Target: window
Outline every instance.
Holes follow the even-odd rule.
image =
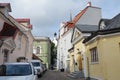
[[[6,65],[6,76],[21,76],[28,75],[32,74],[32,70],[30,65],[28,64],[24,64],[16,65],[18,64],[14,65]]]
[[[98,56],[97,47],[93,47],[95,48],[90,49],[91,57],[91,62],[98,62]]]
[[[38,54],[42,53],[42,47],[40,46],[39,45],[36,49],[36,53]]]
[[[40,52],[40,47],[37,47],[37,54],[41,53]]]

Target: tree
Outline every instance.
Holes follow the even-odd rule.
[[[57,46],[56,48],[54,43],[52,43],[51,46],[51,66],[53,67],[55,65],[57,57]]]

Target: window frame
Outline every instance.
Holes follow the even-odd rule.
[[[99,62],[98,53],[97,47],[94,47],[90,49],[91,61],[91,63],[98,63]]]

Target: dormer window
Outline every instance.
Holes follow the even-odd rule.
[[[100,30],[104,29],[106,26],[104,21],[101,21],[100,26]]]

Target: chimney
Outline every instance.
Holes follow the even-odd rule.
[[[91,6],[91,2],[88,2],[87,5],[89,8]]]

